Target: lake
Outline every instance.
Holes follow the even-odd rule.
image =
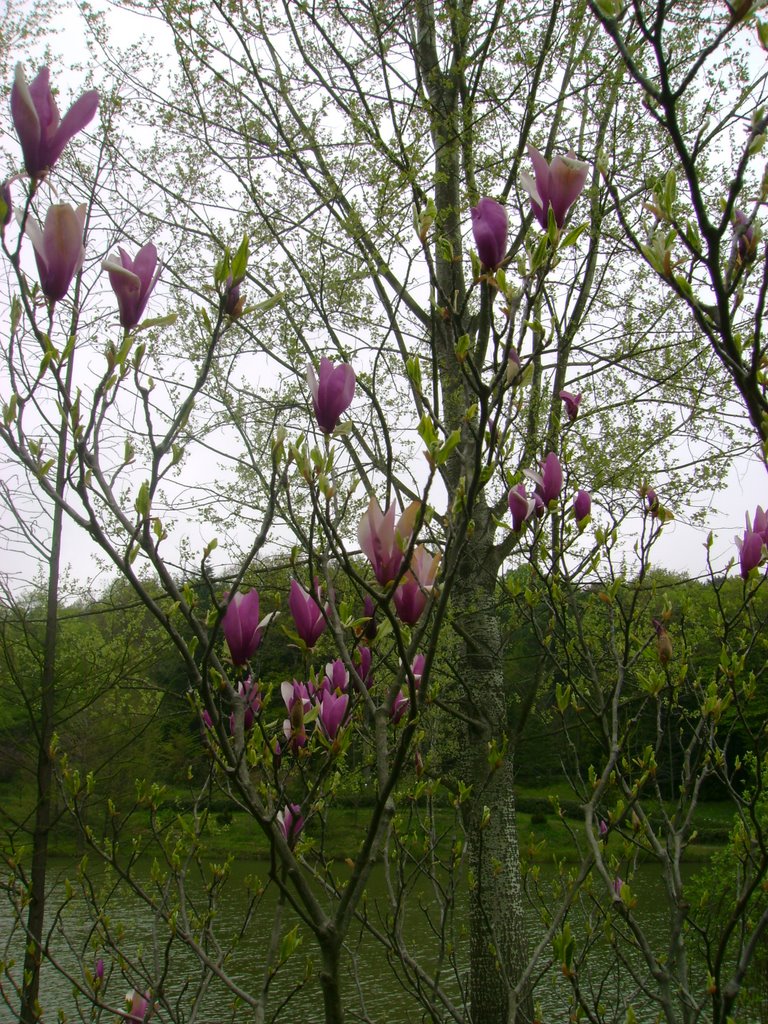
[[[231,994],[218,979],[205,979],[195,956],[179,942],[169,943],[166,925],[154,926],[145,904],[115,885],[112,876],[102,869],[91,873],[103,912],[101,925],[117,939],[127,964],[143,964],[154,979],[165,971],[164,991],[176,1020],[201,1024],[222,1024],[226,1021],[254,1021],[254,1011],[243,1004],[236,1006]],[[83,980],[81,961],[92,968],[99,954],[107,964],[105,990],[110,1007],[120,1009],[126,988],[131,987],[122,976],[115,955],[94,946],[93,920],[72,863],[54,863],[55,882],[50,907],[50,954],[61,970],[45,964],[41,994],[45,1021],[113,1021],[113,1013],[95,1011],[82,997],[76,999],[71,978]],[[198,880],[189,877],[186,912],[199,921],[211,914],[217,937],[206,944],[207,955],[223,964],[231,980],[251,994],[260,989],[277,897],[274,885],[258,896],[261,880],[266,878],[265,863],[234,864],[228,882],[220,888],[217,908],[211,907]],[[373,1024],[413,1024],[431,1019],[404,990],[402,968],[393,971],[384,948],[357,928],[350,938],[344,981],[349,1021],[367,1021]],[[298,931],[299,946],[272,982],[265,1020],[323,1024],[322,1000],[316,976],[314,943],[310,934]],[[411,957],[433,969],[437,959],[438,901],[426,879],[415,884],[402,928]],[[581,980],[586,989],[591,987],[606,1006],[631,1000],[638,1009],[638,1024],[656,1020],[656,1013],[638,1001],[629,971],[618,971],[608,945],[599,943],[596,926],[591,975]],[[637,912],[653,942],[665,946],[669,915],[658,869],[641,866],[631,888],[638,898]],[[558,1024],[566,1019],[570,987],[558,968],[550,966],[537,981],[536,997],[544,1024]],[[378,867],[371,880],[365,908],[371,924],[382,930],[391,919],[384,868]],[[446,956],[441,979],[452,999],[459,1001],[466,970],[464,953]],[[0,907],[0,940],[19,958],[22,945],[18,935],[12,936],[10,909],[6,901]],[[448,937],[457,951],[464,949],[464,889],[458,887],[455,933]],[[573,912],[572,928],[581,951],[590,915],[588,901],[585,912]],[[161,893],[162,883],[145,863],[137,874],[150,892]],[[286,906],[283,934],[297,923],[296,915]],[[529,916],[532,935],[541,934],[541,924],[532,908]],[[555,880],[553,869],[542,871],[541,884],[544,890]],[[169,1021],[172,1014],[161,1008],[154,1019]],[[342,882],[345,869],[341,864],[334,869]],[[52,912],[63,900],[66,904],[58,917]],[[66,878],[73,884],[68,899]],[[739,1024],[747,1024],[748,1018],[739,1015]]]

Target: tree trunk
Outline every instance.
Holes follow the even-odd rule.
[[[320,938],[321,957],[322,961],[320,979],[323,997],[325,1016],[325,1024],[343,1024],[344,1016],[340,987],[339,957],[340,943],[335,933],[327,934]]]
[[[41,681],[40,719],[37,735],[38,749],[36,805],[32,844],[32,858],[23,978],[21,991],[20,1024],[36,1024],[41,1018],[39,992],[45,907],[48,847],[52,813],[53,769],[51,746],[54,732],[55,710],[56,659],[58,635],[58,604],[63,517],[62,505],[56,501],[53,510],[49,562],[43,666]],[[56,476],[56,495],[63,499],[66,484],[68,432],[66,414],[63,410],[59,431]],[[74,359],[69,359],[65,381],[66,395],[71,392]]]
[[[38,1003],[45,907],[48,846],[50,829],[53,780],[53,763],[51,755],[55,710],[55,661],[56,657],[59,575],[62,520],[62,513],[58,504],[54,511],[47,598],[45,643],[41,687],[40,721],[38,735],[37,800],[33,833],[30,895],[26,931],[26,941],[20,1015],[20,1024],[37,1024],[41,1012]]]
[[[515,994],[517,982],[529,958],[523,905],[513,785],[513,761],[509,752],[498,763],[489,760],[490,745],[495,741],[497,751],[502,752],[506,740],[507,710],[500,631],[494,603],[495,571],[477,572],[480,563],[471,558],[464,565],[475,564],[475,571],[458,577],[453,596],[454,608],[461,609],[464,649],[461,664],[461,683],[466,689],[470,705],[469,712],[476,724],[466,726],[463,780],[472,790],[462,808],[469,847],[470,887],[470,981],[471,1019],[474,1024],[529,1024],[533,1019],[533,1004],[529,985],[520,996]]]

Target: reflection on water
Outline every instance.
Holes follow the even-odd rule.
[[[95,897],[103,911],[102,925],[118,942],[131,978],[139,965],[152,979],[164,978],[163,995],[176,1020],[204,1024],[259,1020],[253,1009],[241,1004],[218,978],[200,970],[200,959],[179,941],[168,941],[169,929],[163,922],[154,927],[145,902],[117,887],[107,873],[93,873]],[[228,881],[219,888],[217,907],[211,905],[199,880],[189,877],[187,903],[182,909],[192,923],[212,918],[214,935],[205,944],[204,954],[244,992],[256,994],[265,982],[265,960],[278,898],[275,885],[266,885],[266,866],[235,864]],[[114,956],[95,946],[92,914],[76,880],[76,868],[59,864],[50,907],[66,904],[59,916],[50,918],[50,953],[61,969],[45,964],[40,995],[46,1024],[62,1013],[67,1021],[113,1021],[112,1013],[96,1011],[73,991],[73,981],[86,984],[82,963],[92,968],[101,953],[106,961],[106,1000],[112,1008],[120,1007],[127,983]],[[349,1020],[391,1024],[413,1024],[429,1019],[405,989],[401,964],[396,971],[382,946],[358,927],[352,929],[343,979]],[[314,944],[309,931],[298,929],[299,946],[270,983],[266,1020],[320,1024],[324,1021]],[[411,956],[432,971],[438,954],[439,902],[427,881],[417,884],[410,896],[402,930]],[[584,982],[604,1005],[638,1003],[630,973],[617,971],[606,944],[593,949],[591,979]],[[663,948],[668,934],[668,912],[657,869],[641,868],[631,887],[638,897],[638,911],[653,941]],[[554,1024],[566,1020],[570,988],[558,969],[550,966],[540,978],[535,992],[545,1021]],[[445,957],[440,981],[458,1007],[466,969],[464,907],[459,901],[451,943],[457,954]],[[383,868],[373,872],[365,907],[370,923],[382,932],[392,923]],[[157,902],[162,898],[163,884],[146,865],[139,874],[148,894]],[[0,906],[0,937],[6,940],[12,928],[6,903]],[[583,949],[586,918],[574,912],[572,930]],[[284,907],[283,936],[299,922],[294,910]],[[542,934],[539,920],[531,910],[531,935]],[[638,1012],[638,1024],[656,1019],[648,1005],[646,1019]],[[170,1013],[160,1008],[157,1020],[169,1020]],[[20,939],[13,953],[20,958],[22,947]],[[73,881],[68,900],[66,878]],[[345,868],[336,869],[341,883]]]

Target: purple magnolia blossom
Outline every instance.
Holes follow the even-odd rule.
[[[378,582],[383,586],[395,579],[399,573],[403,560],[403,550],[408,547],[421,504],[415,500],[404,511],[396,527],[395,522],[395,506],[394,501],[383,514],[376,498],[372,496],[367,510],[360,522],[358,529],[358,538],[363,553],[368,557]]]
[[[325,672],[324,681],[327,680],[328,684],[328,689],[332,691],[337,690],[341,692],[346,692],[348,688],[349,678],[349,673],[342,659],[336,659],[335,661],[327,663],[325,667]]]
[[[752,258],[755,254],[757,243],[757,238],[754,224],[750,223],[750,219],[742,210],[735,210],[733,218],[734,226],[734,231],[738,255],[742,261]]]
[[[311,709],[312,704],[311,697],[314,691],[310,684],[301,683],[294,680],[292,682],[284,681],[281,685],[281,695],[289,713],[297,702],[301,703],[304,711],[307,712]]]
[[[623,880],[618,876],[616,876],[613,882],[613,890],[616,897],[621,898],[623,889],[625,884]]]
[[[372,654],[370,649],[366,646],[359,646],[356,651],[354,657],[355,666],[362,682],[366,689],[370,689],[373,683],[372,666]]]
[[[307,379],[312,396],[313,406],[318,425],[323,433],[330,434],[335,429],[341,416],[350,405],[355,391],[355,374],[351,366],[343,363],[336,366],[323,356],[320,361],[319,371],[317,378],[311,364],[307,364]]]
[[[50,74],[48,67],[43,67],[31,83],[27,83],[22,65],[17,63],[11,95],[11,112],[14,125],[20,140],[26,171],[32,179],[40,179],[54,165],[69,140],[90,122],[96,111],[99,99],[98,92],[92,90],[85,93],[73,104],[62,120],[52,94],[49,81]]]
[[[396,694],[390,709],[390,718],[393,724],[398,724],[408,708],[409,702],[409,697],[400,689]]]
[[[153,1009],[151,1002],[151,995],[147,992],[142,994],[135,990],[131,990],[126,996],[126,1004],[129,1004],[128,1012],[119,1014],[125,1019],[136,1024],[140,1024],[150,1019]]]
[[[423,614],[436,577],[441,558],[440,554],[432,556],[420,545],[413,553],[409,570],[394,593],[394,601],[397,614],[401,621],[408,625],[415,625]]]
[[[245,665],[254,654],[260,644],[264,626],[268,619],[259,622],[259,596],[257,590],[253,589],[246,594],[238,592],[231,596],[222,620],[222,627],[233,663],[239,666]]]
[[[318,721],[325,736],[331,741],[336,739],[347,711],[349,700],[348,693],[338,695],[334,692],[326,691],[321,694],[318,711]]]
[[[591,513],[591,497],[588,491],[583,490],[579,490],[575,497],[573,506],[575,517],[577,524],[581,525],[584,521]]]
[[[120,259],[110,255],[102,264],[103,268],[108,271],[110,282],[118,301],[121,324],[125,330],[131,330],[137,326],[141,319],[152,291],[160,274],[161,268],[158,264],[156,247],[151,242],[138,251],[134,260],[119,246]]]
[[[508,495],[508,504],[513,523],[512,527],[514,532],[518,532],[522,527],[524,523],[534,511],[535,503],[533,499],[527,496],[524,483],[520,483],[511,488]]]
[[[233,320],[238,319],[242,314],[245,304],[245,295],[241,295],[240,287],[243,279],[233,280],[231,273],[226,280],[223,302],[224,312]]]
[[[303,683],[282,683],[281,689],[288,711],[288,717],[283,723],[283,732],[293,753],[296,754],[302,746],[306,746],[307,738],[304,722],[304,712],[311,708],[311,703],[309,699],[304,697],[302,693],[297,691],[297,687],[302,687]]]
[[[5,181],[0,187],[0,197],[5,205],[4,213],[0,219],[0,225],[4,228],[9,224],[12,218],[13,212],[12,195],[9,181]]]
[[[761,506],[757,506],[751,525],[749,515],[745,514],[746,528],[743,538],[737,538],[736,543],[740,553],[740,569],[742,577],[746,580],[751,570],[759,566],[764,560],[764,550],[768,545],[768,514]]]
[[[99,988],[103,981],[104,975],[104,960],[100,957],[96,962],[94,972],[94,986]]]
[[[376,604],[370,596],[366,594],[363,604],[363,616],[368,620],[362,628],[362,634],[367,640],[371,640],[375,639],[377,632],[377,625],[375,620],[376,610]]]
[[[80,271],[85,255],[83,240],[86,208],[83,204],[75,210],[68,204],[55,204],[49,207],[43,228],[29,216],[24,223],[24,228],[33,246],[42,292],[53,304],[64,297],[76,272]]]
[[[583,190],[589,168],[587,164],[576,159],[572,152],[565,157],[555,156],[550,165],[538,150],[529,145],[528,152],[533,163],[535,179],[525,172],[521,175],[521,184],[530,196],[532,210],[542,229],[546,231],[548,227],[548,212],[551,205],[557,227],[562,228],[569,209]]]
[[[276,819],[289,847],[293,848],[300,835],[305,823],[301,811],[300,805],[293,803],[285,806],[285,808],[277,813]]]
[[[209,730],[213,728],[213,720],[208,710],[204,709],[201,716],[205,728]]]
[[[262,705],[262,697],[258,683],[250,677],[238,686],[237,696],[245,705],[243,713],[243,728],[246,733],[251,730]],[[233,711],[230,715],[230,734],[234,736],[235,730],[235,716]]]
[[[423,674],[425,669],[426,659],[423,654],[420,653],[415,656],[411,666],[411,671],[414,678],[414,684],[417,690],[420,687]]]
[[[764,543],[768,544],[768,512],[764,511],[761,506],[757,506],[753,520],[752,528],[754,532],[759,533],[763,538]]]
[[[605,839],[607,837],[609,829],[606,821],[602,817],[598,821],[598,829],[599,835],[601,839]]]
[[[507,384],[512,384],[521,372],[522,367],[520,357],[518,352],[513,346],[509,353],[505,375]]]
[[[749,522],[747,516],[747,528],[742,538],[737,538],[736,542],[739,550],[740,571],[742,578],[746,579],[751,571],[759,566],[763,560],[764,539],[762,535],[749,528]]]
[[[579,408],[582,398],[581,392],[575,395],[565,390],[559,391],[559,398],[564,402],[567,414],[570,422],[575,421],[578,415]]]
[[[326,626],[326,620],[323,613],[321,589],[317,580],[314,581],[313,594],[308,593],[296,580],[292,578],[288,604],[298,634],[308,648],[313,648]],[[327,614],[328,605],[323,607]]]
[[[551,502],[559,497],[563,484],[563,474],[561,465],[556,454],[550,451],[543,461],[540,472],[526,470],[524,474],[536,484],[537,492],[540,497],[544,507],[548,507]]]
[[[498,201],[485,197],[479,200],[476,206],[471,208],[472,228],[478,255],[482,264],[489,270],[496,270],[502,263],[506,254],[507,244],[508,220],[505,208]]]

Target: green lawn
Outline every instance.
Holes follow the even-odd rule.
[[[520,846],[523,857],[538,862],[554,858],[572,860],[578,857],[577,848],[571,833],[584,833],[577,805],[566,783],[559,782],[549,787],[520,787],[517,792]],[[230,810],[220,797],[206,819],[200,838],[208,857],[221,858],[231,854],[239,859],[267,857],[268,845],[258,826],[244,813]],[[310,823],[307,830],[315,848],[328,858],[345,859],[354,855],[363,839],[368,820],[368,807],[338,806],[330,809],[326,828],[322,833],[319,820]],[[687,856],[690,860],[705,860],[727,837],[733,814],[732,806],[725,801],[700,804],[697,814],[697,828],[702,835],[689,848]],[[29,841],[14,824],[31,820],[32,802],[21,787],[4,784],[0,786],[0,823],[6,847],[8,835],[13,835],[17,845],[29,846]],[[191,828],[192,820],[187,794],[166,790],[165,803],[158,815],[160,825],[174,835],[181,821]],[[54,855],[71,856],[83,852],[83,846],[67,816],[63,815],[52,836],[51,851]],[[407,833],[415,844],[424,844],[423,807],[415,808],[407,804],[396,820],[401,834]],[[437,829],[449,844],[462,838],[451,807],[439,808],[436,817]],[[132,835],[147,833],[147,812],[140,809],[131,823]],[[550,797],[557,797],[563,814],[559,815],[551,804]],[[619,839],[610,841],[618,847]]]

